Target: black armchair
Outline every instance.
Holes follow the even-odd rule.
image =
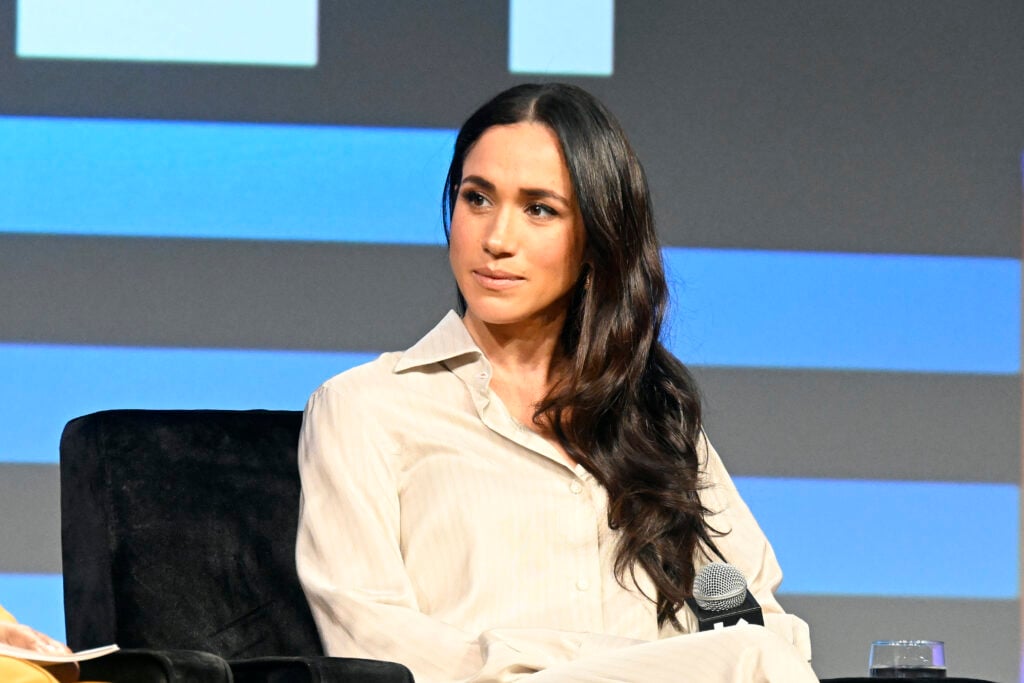
[[[401,665],[365,660],[323,657],[319,638],[296,574],[294,556],[299,494],[296,454],[301,411],[171,411],[121,410],[96,413],[70,421],[61,439],[61,495],[64,592],[68,644],[75,650],[117,642],[125,652],[83,664],[83,677],[116,680],[162,680],[302,681],[370,681],[382,683],[411,683],[412,675]]]

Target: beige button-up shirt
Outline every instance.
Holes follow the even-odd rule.
[[[613,573],[617,533],[608,527],[606,492],[582,466],[568,467],[545,438],[518,423],[488,386],[492,368],[453,311],[405,353],[389,353],[330,379],[311,396],[306,408],[299,448],[303,498],[297,545],[297,568],[328,654],[398,661],[410,667],[419,681],[506,681],[608,650],[679,635],[669,627],[658,629],[655,606],[628,580],[620,586]],[[703,476],[712,486],[701,493],[706,506],[717,512],[710,524],[729,533],[717,542],[724,556],[741,570],[766,614],[770,626],[809,660],[807,625],[784,613],[772,594],[783,577],[771,548],[714,451],[705,439]],[[685,608],[679,614],[685,632],[697,630],[692,614]],[[637,570],[642,590],[654,596],[649,579]]]

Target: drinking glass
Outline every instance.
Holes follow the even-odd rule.
[[[946,671],[944,653],[944,645],[943,641],[919,640],[886,640],[874,642],[870,648],[869,677],[876,678],[936,679],[946,677]]]

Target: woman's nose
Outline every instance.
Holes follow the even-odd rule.
[[[487,232],[484,236],[483,249],[493,257],[508,256],[515,252],[515,228],[514,221],[509,211],[503,210],[496,213],[488,228]]]

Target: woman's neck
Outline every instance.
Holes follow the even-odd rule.
[[[468,312],[463,319],[469,333],[491,364],[494,374],[507,378],[516,378],[523,384],[523,388],[540,386],[546,392],[553,379],[552,372],[564,323],[564,315],[550,320],[533,320],[518,324],[498,325],[486,323]]]
[[[538,406],[547,395],[555,379],[554,372],[555,362],[560,349],[560,340],[565,314],[549,321],[533,321],[519,325],[489,325],[467,311],[463,320],[471,336],[491,363],[492,373],[490,387],[500,398],[512,416],[521,424],[539,433],[554,447],[563,463],[572,469],[577,464],[552,432],[551,426],[544,421],[539,423],[534,420]]]

